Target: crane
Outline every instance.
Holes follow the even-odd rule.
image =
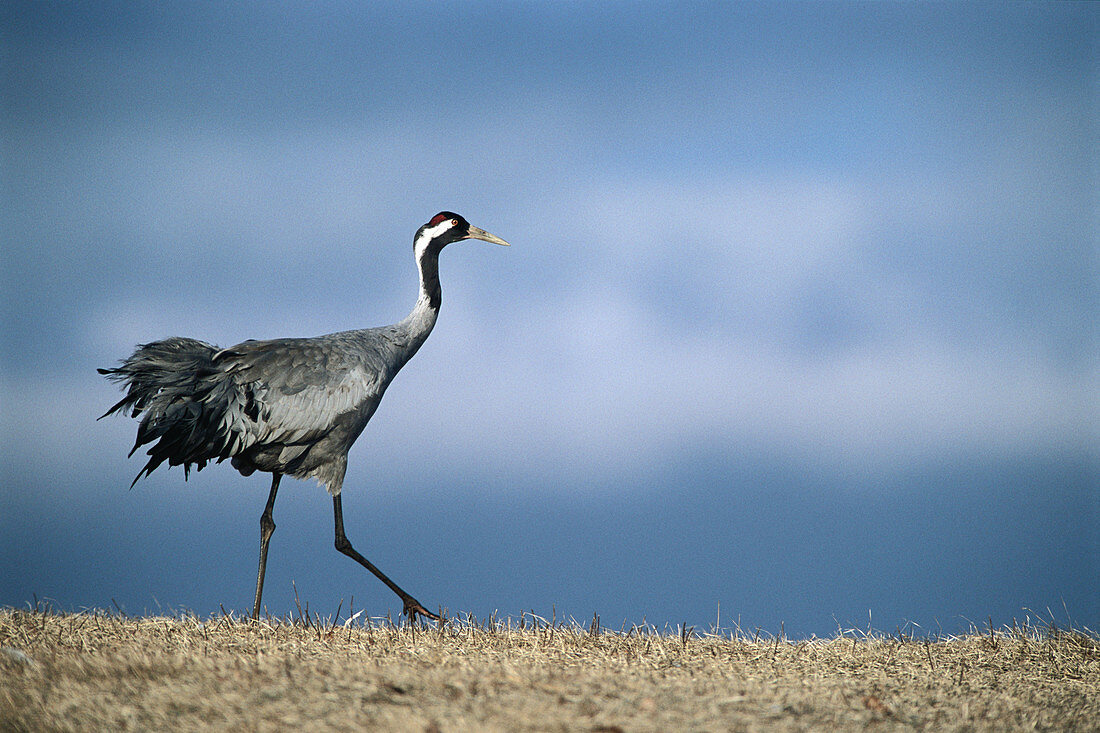
[[[412,623],[418,616],[439,619],[354,549],[344,532],[341,493],[349,450],[375,412],[388,385],[426,340],[436,323],[441,300],[438,266],[439,253],[448,244],[470,238],[507,246],[508,242],[471,224],[460,215],[443,210],[418,229],[414,237],[414,253],[419,272],[419,296],[407,318],[390,326],[339,332],[317,337],[249,340],[225,349],[192,338],[174,337],[141,345],[117,367],[97,370],[126,389],[125,396],[101,417],[122,412],[140,419],[135,443],[129,455],[148,444],[148,462],[138,473],[130,487],[164,463],[183,466],[186,480],[192,464],[200,471],[208,462],[228,460],[245,477],[257,471],[272,473],[270,492],[260,520],[260,552],[252,619],[259,618],[269,543],[275,527],[273,509],[282,475],[315,479],[327,490],[333,501],[336,549],[369,570],[402,600],[403,612]]]

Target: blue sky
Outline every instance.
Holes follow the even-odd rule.
[[[248,608],[266,480],[215,467],[190,478],[164,470],[126,491],[140,461],[126,459],[135,424],[95,418],[118,397],[96,373],[147,340],[183,334],[226,345],[248,338],[309,335],[399,321],[416,300],[411,234],[438,209],[452,209],[514,244],[509,250],[467,243],[442,255],[443,313],[430,341],[398,378],[351,455],[344,502],[351,541],[428,606],[484,615],[493,611],[706,626],[717,617],[802,635],[867,624],[952,629],[1055,609],[1100,628],[1100,508],[1096,108],[1098,11],[1091,4],[918,4],[412,3],[379,8],[339,3],[10,4],[3,11],[4,300],[0,474],[0,604],[22,605],[36,595],[68,608],[124,606],[129,610]],[[317,486],[295,481],[280,493],[265,599],[273,613],[292,609],[292,583],[322,613],[351,598],[377,616],[398,608],[388,591],[332,549],[330,502]]]

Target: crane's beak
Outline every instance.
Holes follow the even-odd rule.
[[[468,234],[462,239],[477,239],[491,243],[505,246],[509,246],[509,243],[498,237],[480,228],[470,225]]]

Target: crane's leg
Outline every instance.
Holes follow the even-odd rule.
[[[252,616],[253,620],[258,619],[260,611],[263,586],[265,574],[269,542],[276,526],[273,520],[273,509],[281,477],[280,473],[275,472],[273,475],[272,484],[266,506],[260,520],[261,533],[260,554],[256,590],[254,606]]]
[[[403,612],[408,618],[410,622],[415,622],[417,614],[421,615],[434,620],[440,620],[439,616],[429,611],[415,599],[398,586],[368,560],[355,550],[345,535],[342,514],[341,495],[337,494],[333,497],[335,524],[335,546],[337,550],[355,560],[372,573],[390,588],[403,601]]]

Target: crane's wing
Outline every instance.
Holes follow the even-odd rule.
[[[332,336],[309,339],[282,339],[270,341],[247,341],[214,354],[213,364],[229,376],[234,387],[225,403],[222,421],[226,439],[223,456],[235,455],[257,444],[274,444],[306,446],[324,437],[336,424],[339,417],[361,410],[373,411],[388,382],[383,357],[360,344],[352,345]]]

